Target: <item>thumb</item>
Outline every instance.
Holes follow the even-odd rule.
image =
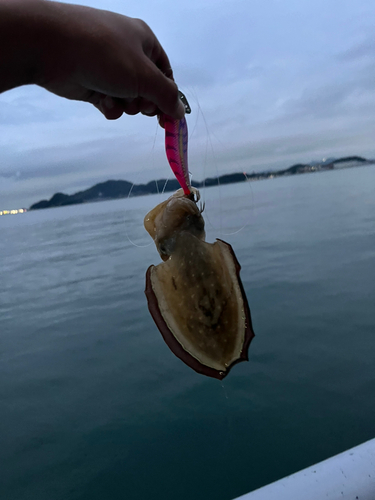
[[[157,105],[161,112],[175,119],[181,119],[185,114],[185,108],[179,97],[178,88],[174,81],[164,75],[152,62],[148,60],[148,73],[140,84],[140,95],[153,102]]]

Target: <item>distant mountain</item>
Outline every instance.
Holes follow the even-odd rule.
[[[162,191],[167,192],[175,191],[181,187],[176,179],[161,179],[145,184],[133,184],[127,181],[121,180],[109,180],[105,182],[97,184],[87,190],[78,192],[72,195],[67,195],[63,193],[55,193],[50,200],[42,200],[32,205],[29,210],[32,210],[70,205],[114,199],[122,198],[130,196],[137,196],[149,194],[155,194]],[[198,188],[214,186],[220,184],[226,184],[239,182],[248,180],[245,173],[235,173],[221,176],[217,178],[208,178],[201,182],[192,180],[192,185]]]
[[[321,164],[326,163],[330,163],[336,160],[336,158],[334,157],[327,157],[329,158],[324,158],[321,160],[317,161],[315,160],[310,162],[309,164],[312,166],[320,165]]]
[[[32,205],[29,210],[32,210],[71,205],[106,200],[117,199],[132,196],[139,196],[149,194],[153,194],[164,191],[166,192],[175,191],[180,187],[177,180],[160,179],[146,184],[136,184],[123,180],[109,180],[105,182],[97,184],[86,190],[70,195],[59,192],[53,195],[50,200],[42,200]],[[351,156],[338,159],[323,160],[319,163],[312,162],[309,164],[296,164],[286,169],[270,172],[250,173],[252,174],[240,173],[228,174],[214,178],[208,178],[201,182],[192,180],[192,185],[198,188],[242,182],[259,180],[283,176],[300,174],[310,172],[330,170],[338,168],[345,168],[374,163],[374,161],[357,156]]]
[[[87,190],[78,192],[72,195],[67,195],[63,193],[55,193],[50,200],[43,200],[30,206],[30,210],[70,205],[97,201],[121,198],[132,196],[136,196],[155,193],[159,192],[163,190],[170,191],[177,190],[179,187],[177,180],[168,180],[163,179],[156,181],[151,181],[147,184],[134,185],[130,182],[123,180],[109,180],[105,182],[97,184]]]
[[[341,168],[344,164],[350,166],[357,166],[363,164],[372,163],[372,161],[371,160],[367,160],[361,157],[357,156],[351,156],[347,157],[343,157],[339,159],[334,159],[329,163],[332,164],[334,168],[340,166]]]

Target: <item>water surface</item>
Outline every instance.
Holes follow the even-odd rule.
[[[237,365],[223,383],[196,374],[171,354],[149,315],[144,294],[144,274],[149,265],[160,261],[157,253],[140,224],[143,217],[161,198],[152,196],[32,212],[18,216],[0,218],[0,433],[0,498],[18,500],[171,499],[228,500],[365,441],[375,436],[375,168],[370,166],[347,170],[310,174],[209,189],[206,193],[208,241],[220,236],[232,244],[241,263],[243,283],[248,296],[256,335],[250,347],[250,362]]]

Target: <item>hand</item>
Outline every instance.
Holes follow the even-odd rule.
[[[20,31],[27,24],[28,44],[28,53],[33,61],[33,68],[31,80],[23,83],[35,83],[60,96],[70,99],[85,101],[93,104],[109,119],[118,119],[124,112],[131,115],[141,112],[149,116],[164,113],[178,119],[184,115],[184,108],[178,97],[178,90],[174,81],[169,59],[151,29],[142,21],[106,11],[81,6],[41,0],[0,0],[0,4],[6,4],[10,8],[17,9],[20,20]]]

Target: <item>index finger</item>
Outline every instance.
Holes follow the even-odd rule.
[[[162,112],[170,116],[175,119],[181,119],[185,113],[185,109],[183,104],[180,99],[177,86],[173,80],[165,76],[162,72],[151,60],[147,59],[145,62],[145,73],[139,83],[139,95],[155,103],[160,110]]]
[[[159,41],[155,36],[154,45],[151,53],[149,58],[164,75],[168,78],[174,80],[173,75],[173,71],[171,67],[171,64],[167,55]]]

